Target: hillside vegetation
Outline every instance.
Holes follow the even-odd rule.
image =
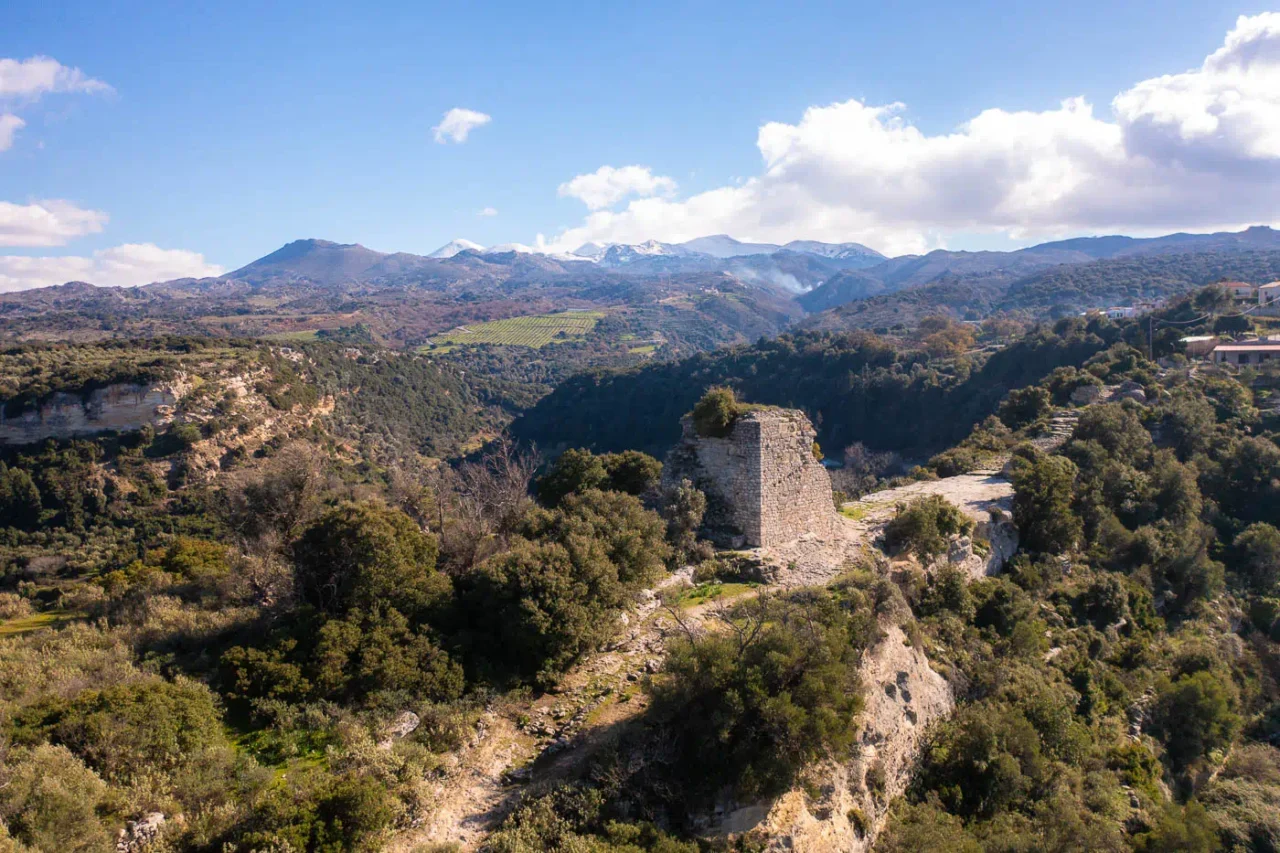
[[[992,413],[1008,391],[1037,381],[1058,367],[1079,363],[1124,337],[1127,331],[1107,322],[1068,322],[1035,331],[1012,345],[990,355],[932,357],[926,350],[896,350],[891,343],[869,333],[800,333],[676,361],[621,371],[593,371],[570,378],[512,425],[513,435],[544,447],[585,446],[604,451],[635,449],[661,454],[678,439],[679,419],[709,386],[728,385],[749,401],[804,410],[818,429],[820,444],[835,451],[858,441],[878,449],[929,453],[962,439],[973,425]]]
[[[524,347],[477,346],[493,371],[465,371],[452,361],[357,342],[164,341],[21,347],[0,356],[5,402],[16,408],[125,377],[176,383],[174,411],[145,429],[0,449],[0,845],[16,850],[107,851],[154,828],[153,851],[368,851],[482,840],[492,850],[680,851],[765,848],[783,828],[719,831],[725,811],[794,803],[814,825],[841,826],[877,850],[1271,850],[1280,846],[1280,444],[1280,374],[1185,366],[1171,326],[1149,344],[1163,366],[1145,358],[1141,323],[1067,318],[987,353],[974,350],[972,329],[938,318],[925,324],[919,347],[901,348],[872,333],[804,333],[627,370],[597,370],[564,381],[515,425],[521,443],[497,434],[529,386],[559,380]],[[934,455],[909,475],[922,480],[1008,461],[1021,551],[1000,576],[971,580],[949,560],[952,549],[991,550],[974,519],[938,496],[905,504],[877,524],[861,519],[866,548],[819,588],[779,588],[751,571],[751,553],[718,552],[697,537],[708,501],[690,482],[662,484],[659,453],[689,411],[714,435],[747,403],[798,406],[809,412],[829,453],[848,462],[847,488],[860,494],[885,484],[884,450]],[[861,727],[882,683],[864,683],[862,664],[891,637],[956,699],[955,714],[928,727],[909,786],[869,758]],[[552,462],[534,456],[531,443],[571,449]],[[855,795],[876,813],[833,805]],[[589,347],[588,337],[543,349]]]

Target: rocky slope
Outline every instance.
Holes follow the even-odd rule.
[[[574,669],[557,693],[489,707],[477,725],[472,742],[456,754],[436,779],[424,780],[424,813],[416,828],[396,839],[388,850],[409,852],[427,844],[454,843],[475,850],[529,789],[572,776],[605,739],[640,717],[647,706],[638,682],[660,669],[666,639],[678,631],[703,625],[721,601],[681,611],[679,627],[670,612],[658,606],[655,590],[628,620],[617,643]],[[827,762],[811,769],[804,785],[771,802],[726,804],[705,819],[707,835],[751,833],[777,850],[854,851],[868,850],[887,818],[890,803],[905,791],[924,730],[955,707],[951,687],[891,615],[882,622],[883,637],[867,652],[860,670],[866,694],[857,754],[844,762]],[[836,534],[803,537],[781,545],[733,552],[726,556],[756,568],[764,584],[755,591],[825,584],[842,575],[853,561],[870,562],[885,574],[895,569],[875,544],[897,501],[927,494],[943,494],[988,528],[986,534],[1007,544],[992,552],[1009,555],[1017,545],[1008,522],[991,518],[1011,499],[1009,482],[990,475],[963,475],[868,495],[859,518],[840,517]],[[998,572],[1003,560],[983,558],[980,567],[964,563],[975,574]],[[663,586],[689,584],[689,570],[666,579]],[[969,560],[973,549],[953,549],[952,559]]]

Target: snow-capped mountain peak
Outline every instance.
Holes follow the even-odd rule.
[[[762,254],[771,254],[782,248],[776,244],[758,243],[744,243],[728,235],[720,234],[697,238],[678,245],[689,251],[713,256],[719,258],[726,258]]]
[[[599,260],[605,253],[612,244],[600,244],[592,242],[587,242],[573,251],[572,254],[590,260]]]
[[[495,245],[482,250],[481,253],[486,255],[507,253],[528,254],[538,253],[536,249],[525,244],[512,242]]]
[[[598,262],[606,266],[619,266],[628,264],[641,259],[693,257],[697,254],[677,245],[660,242],[652,239],[638,244],[612,244],[598,257]]]
[[[836,244],[807,240],[794,240],[780,247],[784,250],[840,260],[859,257],[884,258],[880,253],[859,243],[849,242]]]
[[[484,247],[477,243],[462,238],[458,238],[451,241],[428,255],[428,257],[435,259],[443,259],[452,257],[463,251],[469,251],[484,252]]]

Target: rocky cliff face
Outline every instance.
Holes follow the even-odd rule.
[[[38,407],[30,408],[13,417],[6,417],[0,406],[0,444],[26,444],[51,438],[64,439],[110,431],[122,432],[140,429],[144,425],[162,425],[172,417],[176,394],[167,387],[130,384],[115,384],[83,394],[55,393]]]
[[[689,417],[682,420],[683,436],[663,467],[666,484],[676,484],[687,478],[708,496],[707,534],[728,547],[766,547],[789,542],[807,534],[823,535],[833,530],[837,523],[829,476],[812,450],[816,433],[803,411],[768,408],[740,415],[726,438],[699,437]]]
[[[868,652],[860,668],[867,704],[860,718],[859,744],[849,761],[825,761],[806,772],[806,783],[768,803],[753,804],[725,814],[715,829],[720,833],[750,832],[766,839],[768,851],[794,850],[812,853],[861,853],[870,849],[887,821],[892,802],[906,792],[927,726],[951,714],[956,703],[950,684],[932,668],[923,652],[911,646],[900,627],[888,624],[883,638]]]

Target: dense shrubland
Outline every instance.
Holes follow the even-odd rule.
[[[915,476],[949,476],[1009,455],[1023,551],[1003,575],[969,584],[958,569],[928,566],[970,522],[942,501],[905,505],[885,534],[898,559],[892,578],[859,570],[827,589],[753,595],[711,609],[701,627],[668,601],[675,634],[665,661],[642,683],[648,711],[595,754],[576,783],[527,797],[489,841],[493,850],[691,851],[698,816],[718,801],[763,798],[802,783],[814,759],[855,755],[862,694],[857,665],[891,612],[960,694],[956,716],[929,731],[918,772],[877,850],[1270,850],[1280,844],[1280,645],[1280,455],[1274,373],[1161,370],[1143,358],[1139,326],[1064,321],[991,355],[955,355],[951,325],[928,351],[899,352],[872,335],[802,335],[625,374],[572,379],[530,423],[574,449],[547,464],[517,443],[496,440],[478,457],[439,467],[425,462],[491,425],[478,398],[440,368],[404,355],[393,363],[308,345],[302,362],[250,348],[271,412],[301,411],[328,395],[336,399],[332,429],[297,420],[247,453],[225,453],[209,477],[187,474],[245,415],[210,389],[201,404],[209,417],[164,429],[0,451],[0,819],[0,848],[109,850],[124,821],[155,810],[173,817],[157,850],[373,850],[426,811],[420,782],[473,737],[482,714],[512,697],[555,687],[566,671],[616,635],[622,616],[666,571],[711,557],[696,536],[706,499],[687,483],[660,489],[661,463],[638,450],[661,444],[709,386],[724,386],[755,402],[804,405],[846,464],[835,487],[859,494],[902,468],[888,448],[939,451]],[[1050,454],[1028,444],[1078,387],[1134,381],[1149,400],[1085,407],[1068,441]],[[724,391],[702,408],[710,432],[726,429],[743,404]],[[391,737],[387,727],[407,710],[422,721],[410,735]]]
[[[1117,347],[1078,366],[1100,382],[1136,381],[1146,389],[1150,405],[1119,401],[1085,408],[1067,443],[1050,455],[1023,444],[1013,450],[1014,515],[1025,549],[1005,575],[962,587],[943,575],[911,597],[932,656],[954,667],[964,700],[953,718],[932,730],[917,775],[880,846],[887,850],[959,849],[1118,850],[1272,850],[1280,843],[1274,766],[1280,766],[1276,626],[1278,532],[1272,524],[1280,512],[1280,450],[1274,442],[1276,421],[1264,419],[1250,402],[1273,381],[1267,376],[1172,372],[1162,377],[1140,355]],[[1047,399],[1065,403],[1064,386],[1078,381],[1063,370],[1009,398],[999,411],[1012,445],[1035,430]]]
[[[711,386],[726,386],[750,402],[802,409],[811,417],[823,448],[846,448],[858,442],[875,451],[935,452],[955,443],[996,410],[1009,391],[1038,382],[1056,368],[1076,366],[1137,331],[1103,321],[1085,322],[1073,320],[1035,330],[999,352],[958,355],[949,326],[935,333],[943,336],[921,349],[895,350],[889,341],[869,333],[799,333],[628,371],[593,371],[571,378],[515,421],[512,434],[545,448],[588,447],[598,452],[636,449],[659,455],[679,439],[679,420]]]
[[[578,658],[609,638],[637,593],[665,571],[668,529],[681,536],[690,529],[656,513],[659,462],[636,452],[593,461],[605,475],[589,481],[561,476],[559,490],[540,507],[529,497],[537,459],[499,441],[487,456],[449,468],[422,465],[373,434],[367,454],[345,452],[303,424],[254,455],[238,457],[212,480],[189,481],[180,473],[209,430],[173,428],[6,451],[0,465],[3,614],[8,626],[0,669],[0,818],[15,841],[34,849],[105,849],[125,820],[152,811],[184,817],[164,835],[172,849],[372,850],[421,811],[417,793],[423,776],[465,740],[487,698],[528,684],[551,686]],[[385,750],[373,746],[388,721],[407,709],[423,720],[413,734]],[[289,394],[299,373],[281,368],[264,395]],[[290,410],[306,402],[280,400]]]

